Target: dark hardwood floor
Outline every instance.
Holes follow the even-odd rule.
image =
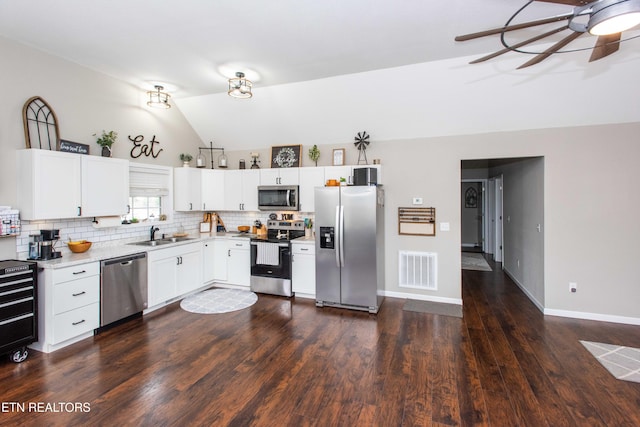
[[[267,426],[438,426],[449,425],[540,426],[640,426],[640,384],[616,380],[579,344],[579,339],[640,347],[640,327],[544,316],[495,265],[493,272],[463,271],[464,319],[403,311],[403,299],[386,298],[378,315],[331,308],[318,309],[311,300],[262,296],[250,309],[219,315],[200,315],[183,312],[177,303],[51,354],[34,353],[22,364],[0,361],[0,425],[6,425]],[[76,404],[85,402],[82,411],[67,412]]]

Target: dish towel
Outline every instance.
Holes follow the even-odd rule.
[[[275,266],[279,265],[279,247],[277,243],[261,242],[257,242],[256,264],[265,265],[270,265]]]

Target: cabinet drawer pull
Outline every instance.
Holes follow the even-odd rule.
[[[301,251],[307,251],[310,249],[306,248],[300,248]]]
[[[74,272],[71,274],[75,275],[82,274],[86,273],[86,270],[83,270],[81,271]]]
[[[82,292],[72,294],[72,296],[76,297],[81,295],[86,294],[86,291],[82,291]]]
[[[235,246],[240,247],[242,247],[244,245],[240,243],[236,243]]]
[[[81,324],[85,322],[85,319],[83,319],[77,322],[72,322],[72,325],[75,326]]]

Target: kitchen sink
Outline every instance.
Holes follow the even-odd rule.
[[[171,238],[159,239],[155,240],[151,241],[151,240],[137,242],[129,243],[133,245],[148,246],[158,246],[163,245],[180,242],[185,241],[192,240],[195,238],[183,237],[169,237]]]

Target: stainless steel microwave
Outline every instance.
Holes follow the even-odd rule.
[[[258,206],[259,210],[274,211],[299,211],[299,186],[293,185],[282,185],[280,186],[258,186]]]

